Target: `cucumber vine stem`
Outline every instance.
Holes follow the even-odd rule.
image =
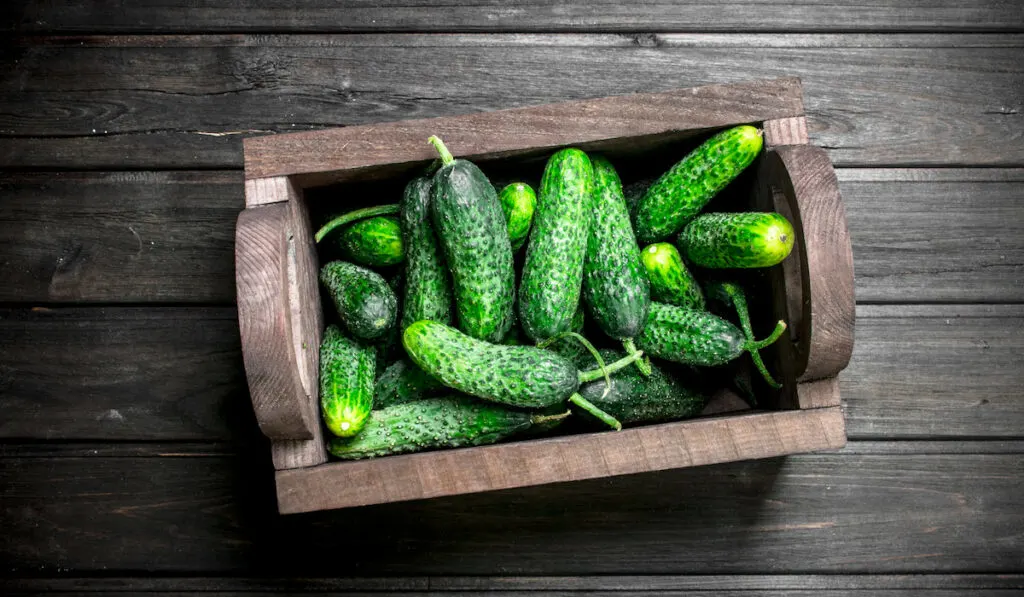
[[[603,422],[617,431],[622,429],[621,423],[611,415],[602,410],[579,394],[575,392],[569,399],[570,402],[578,406],[585,411]]]
[[[319,243],[328,234],[332,231],[337,228],[358,220],[376,216],[397,214],[400,210],[399,204],[385,204],[387,205],[372,206],[351,211],[336,217],[332,219],[322,226],[315,234],[315,242]]]
[[[606,366],[603,370],[597,369],[585,372],[579,372],[579,379],[581,383],[586,383],[604,377],[606,378],[606,383],[610,384],[609,375],[629,366],[644,356],[643,350],[637,352],[626,356]]]
[[[429,143],[433,145],[439,155],[443,165],[447,165],[453,162],[454,158],[441,139],[436,136],[431,136],[428,140]]]
[[[648,358],[646,358],[636,360],[636,366],[642,375],[649,377],[652,373],[652,367]],[[635,345],[633,339],[628,338],[621,341],[628,355],[638,352],[638,350]]]

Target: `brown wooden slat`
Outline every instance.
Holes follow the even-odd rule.
[[[1012,0],[985,0],[968,3],[955,0],[912,0],[894,4],[886,0],[861,0],[855,3],[746,0],[725,3],[703,2],[672,3],[647,1],[624,4],[616,0],[578,0],[554,3],[523,0],[479,0],[442,4],[425,0],[380,1],[352,0],[327,4],[317,0],[208,0],[199,4],[182,0],[171,2],[136,2],[116,5],[98,0],[79,2],[47,2],[28,0],[9,0],[7,24],[13,29],[28,33],[85,32],[100,31],[124,33],[145,32],[189,33],[198,32],[271,31],[294,32],[413,31],[651,31],[680,30],[707,31],[1019,31],[1024,28],[1020,13]]]
[[[575,99],[794,75],[803,77],[811,142],[827,148],[833,161],[841,165],[1024,165],[1024,146],[1020,142],[1021,37],[1004,35],[956,36],[900,35],[588,35],[403,35],[68,38],[19,48],[17,60],[4,65],[0,82],[0,135],[43,138],[0,138],[0,164],[10,167],[238,167],[242,160],[233,150],[246,131],[287,131],[449,115]]]
[[[1006,572],[1021,569],[1020,531],[1024,518],[1019,482],[1020,455],[900,456],[808,455],[565,484],[292,517],[275,517],[267,453],[235,458],[104,458],[0,459],[0,519],[6,532],[0,535],[0,550],[7,574],[132,570],[204,572],[213,574],[258,572],[262,576],[303,574],[410,575],[520,575],[792,573],[794,561],[804,573]],[[360,541],[339,541],[339,537],[358,537]]]

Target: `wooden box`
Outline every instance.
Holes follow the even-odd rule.
[[[846,437],[836,376],[847,364],[852,350],[854,307],[851,247],[835,174],[825,151],[809,145],[799,79],[781,79],[561,103],[501,111],[253,138],[245,140],[246,209],[238,217],[236,255],[238,304],[242,345],[250,392],[261,430],[271,441],[280,513],[291,513],[415,499],[783,455],[844,446]],[[487,167],[513,161],[540,162],[555,149],[569,145],[614,156],[641,156],[667,153],[657,149],[697,142],[719,129],[745,123],[764,127],[765,150],[748,172],[754,206],[786,214],[798,232],[794,254],[767,274],[775,317],[788,321],[790,334],[777,345],[773,362],[784,378],[784,388],[767,410],[736,410],[736,397],[721,393],[701,418],[658,425],[346,462],[328,462],[319,415],[317,373],[323,314],[317,280],[318,263],[308,211],[318,188],[333,185],[330,201],[344,204],[347,190],[368,180],[403,180],[436,157],[426,138],[436,133],[454,153]]]

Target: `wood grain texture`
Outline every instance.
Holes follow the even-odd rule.
[[[306,341],[293,338],[301,328],[301,322],[293,322],[290,286],[290,261],[295,259],[294,237],[289,228],[290,210],[287,202],[247,209],[239,214],[236,244],[236,260],[239,326],[249,389],[257,419],[264,434],[274,440],[315,440],[320,427],[318,410],[314,409],[301,379],[299,355],[319,347],[300,346],[300,351],[295,351],[295,342]]]
[[[313,468],[278,471],[276,478],[279,512],[288,514],[462,494],[760,458],[842,447],[846,441],[842,413],[838,408],[772,413],[752,413],[634,428],[614,433],[595,433],[497,445],[328,464]]]
[[[810,143],[807,127],[806,117],[801,116],[787,118],[766,120],[763,124],[764,147],[769,148],[784,145],[802,145]]]
[[[477,113],[453,117],[406,121],[245,139],[245,173],[248,179],[270,176],[293,175],[306,186],[346,180],[364,169],[410,163],[428,164],[438,154],[426,140],[432,135],[440,136],[454,155],[474,160],[513,156],[571,145],[597,149],[615,143],[632,143],[634,138],[675,135],[800,114],[803,109],[799,79],[783,79],[675,90],[654,94],[637,94],[549,104],[533,107]]]
[[[257,432],[244,376],[236,313],[233,308],[173,308],[109,307],[100,309],[3,310],[0,319],[0,398],[5,414],[0,420],[0,439],[131,440],[250,441]],[[851,439],[964,438],[1024,438],[1024,409],[1018,388],[1024,387],[1024,307],[976,305],[858,306],[858,338],[849,367],[840,375],[840,387],[846,410],[848,435]],[[112,419],[112,410],[126,417],[127,424]]]
[[[147,36],[38,39],[17,50],[17,60],[0,66],[0,136],[19,136],[0,140],[0,163],[23,168],[240,167],[239,139],[248,135],[454,115],[552,102],[784,76],[802,77],[811,142],[826,148],[836,165],[955,165],[1018,166],[1024,163],[1024,145],[1020,141],[1022,67],[1019,35],[785,35],[591,34],[587,35],[541,35]]]
[[[256,424],[246,390],[239,343],[237,318],[234,308],[120,308],[54,309],[0,309],[0,401],[5,415],[0,418],[0,436],[6,439],[23,438],[54,440],[71,438],[113,441],[132,439],[165,440],[251,440]]]
[[[0,173],[0,280],[0,302],[225,302],[234,300],[234,251],[233,222],[242,203],[240,172],[122,172],[114,173]]]
[[[1005,572],[1020,569],[1019,530],[1024,523],[1019,486],[1020,455],[887,456],[820,454],[754,461],[288,517],[275,516],[269,467],[252,464],[253,458],[0,458],[0,550],[8,575],[51,574],[59,569],[79,572],[131,570],[201,574],[318,575],[528,575],[759,574],[792,573],[794,560],[805,573]],[[338,542],[339,533],[360,537],[360,542]]]
[[[831,31],[1024,31],[1020,12],[1011,0],[983,0],[966,3],[954,0],[904,0],[896,5],[886,0],[860,0],[856,2],[813,2],[745,0],[726,3],[702,2],[673,3],[646,1],[624,5],[616,0],[566,1],[555,3],[524,0],[479,0],[440,4],[424,0],[378,1],[352,0],[327,4],[318,0],[207,0],[200,4],[185,1],[137,2],[114,6],[101,0],[78,2],[45,2],[37,0],[10,0],[5,4],[8,16],[3,22],[16,31],[28,33],[67,33],[105,31],[113,33],[171,33],[264,31],[297,32],[433,31],[626,31]]]

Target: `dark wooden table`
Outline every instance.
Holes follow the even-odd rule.
[[[0,69],[0,555],[2,594],[42,591],[248,594],[255,591],[539,591],[551,594],[594,590],[695,595],[901,595],[921,587],[936,595],[1008,595],[1024,588],[1024,13],[1013,0],[819,3],[752,0],[679,4],[593,0],[552,3],[485,0],[464,3],[287,0],[15,1],[0,8],[7,30]],[[240,140],[249,135],[471,112],[546,102],[786,75],[803,77],[812,141],[831,152],[846,201],[857,269],[857,346],[841,382],[851,443],[843,451],[285,518],[276,516],[268,451],[251,414],[239,348],[233,273],[233,223],[243,204]]]

